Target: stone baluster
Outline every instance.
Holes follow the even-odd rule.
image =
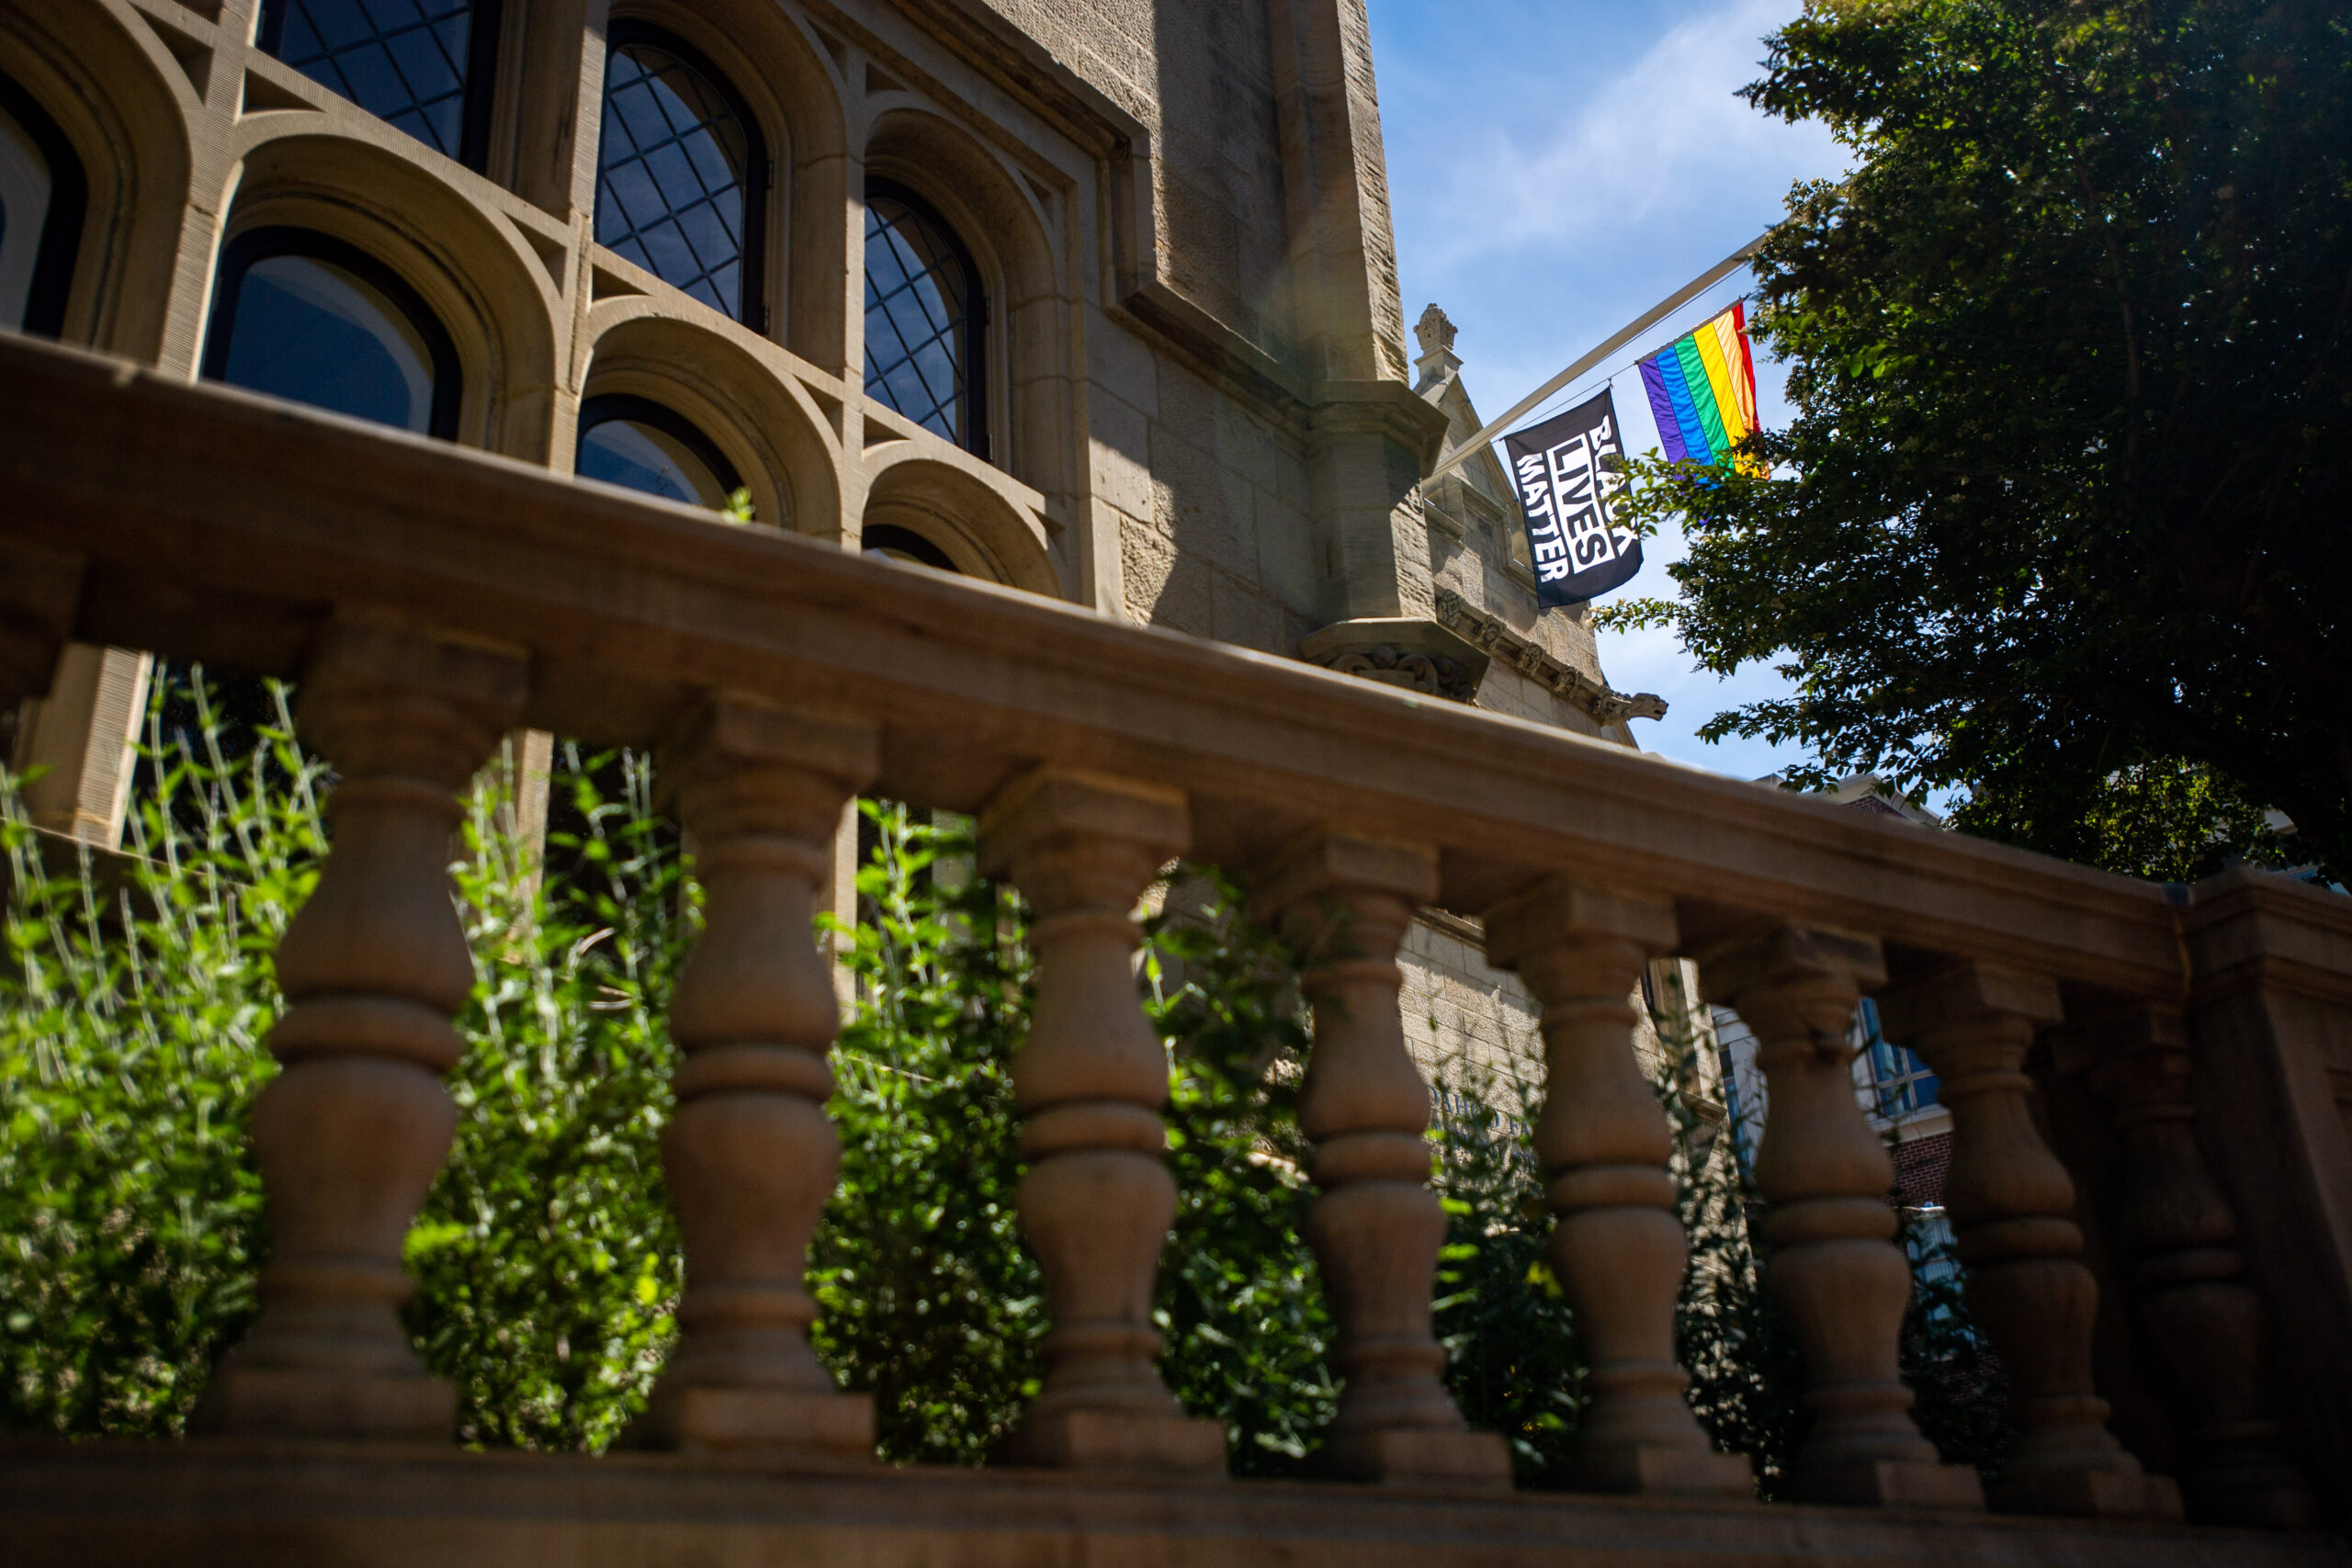
[[[2181,1500],[2169,1478],[2149,1476],[2107,1429],[2108,1406],[2092,1387],[2092,1334],[2098,1304],[2097,1282],[2083,1262],[2074,1183],[2036,1127],[2024,1063],[2037,1034],[2063,1018],[2057,986],[2048,977],[1982,963],[1967,962],[1895,987],[1878,998],[1884,1031],[1915,1050],[1940,1078],[1939,1100],[1951,1111],[1954,1143],[1945,1200],[1967,1275],[1967,1301],[2009,1374],[2011,1422],[2019,1436],[1992,1500],[2003,1510],[2078,1516],[2179,1517]]]
[[[2269,1401],[2268,1325],[2265,1304],[2247,1278],[2234,1214],[2198,1144],[2190,1089],[2192,1066],[2184,1019],[2177,1008],[2147,1003],[2069,1031],[2065,1055],[2090,1062],[2090,1087],[2113,1105],[2123,1165],[2118,1242],[2132,1263],[2139,1316],[2182,1395],[2181,1428],[2188,1456],[2184,1487],[2189,1516],[2201,1521],[2289,1529],[2307,1527],[2313,1519],[2313,1500],[2301,1471],[2286,1457]]]
[[[1770,1099],[1756,1178],[1768,1204],[1769,1283],[1793,1323],[1807,1371],[1806,1403],[1815,1420],[1792,1468],[1797,1494],[1807,1500],[1890,1506],[1982,1506],[1982,1484],[1973,1469],[1942,1465],[1908,1415],[1914,1397],[1898,1374],[1899,1329],[1913,1290],[1909,1261],[1894,1241],[1898,1219],[1889,1201],[1893,1163],[1854,1097],[1850,1025],[1862,989],[1884,979],[1877,942],[1785,925],[1726,944],[1702,957],[1700,971],[1710,996],[1733,1007],[1757,1034]]]
[[[1012,879],[1032,906],[1038,967],[1031,1027],[1011,1066],[1028,1168],[1016,1193],[1022,1227],[1045,1277],[1052,1314],[1044,1388],[1003,1454],[1010,1461],[1058,1467],[1222,1472],[1227,1461],[1222,1423],[1186,1416],[1154,1366],[1161,1340],[1150,1319],[1158,1264],[1177,1212],[1177,1186],[1164,1161],[1169,1058],[1142,1010],[1133,964],[1141,935],[1132,917],[1146,888],[1191,839],[1185,798],[1175,789],[1050,768],[1022,776],[989,803],[979,825],[983,868]]]
[[[1551,879],[1487,913],[1487,960],[1520,973],[1541,1004],[1546,1066],[1545,1099],[1532,1135],[1557,1221],[1548,1255],[1576,1317],[1589,1361],[1590,1400],[1578,1430],[1575,1479],[1584,1487],[1617,1492],[1750,1495],[1755,1482],[1747,1459],[1715,1452],[1684,1397],[1689,1379],[1675,1359],[1675,1311],[1689,1257],[1668,1165],[1675,1145],[1668,1118],[1635,1056],[1636,987],[1647,962],[1675,950],[1678,926],[1669,902]]]
[[[456,1111],[442,1079],[463,1053],[451,1023],[475,976],[447,876],[464,787],[521,712],[528,680],[525,658],[378,623],[336,623],[303,671],[297,715],[300,733],[341,774],[326,803],[333,844],[316,887],[279,942],[277,978],[290,1005],[267,1039],[283,1069],[255,1101],[249,1128],[266,1194],[273,1246],[260,1281],[262,1313],[211,1382],[198,1424],[225,1432],[376,1438],[447,1438],[453,1426],[455,1389],[425,1373],[396,1314],[412,1287],[401,1262],[402,1242],[455,1135]]]
[[[841,1393],[806,1338],[816,1308],[805,1284],[808,1247],[839,1172],[840,1145],[824,1106],[834,1087],[827,1056],[840,1022],[832,979],[812,930],[817,888],[825,879],[842,807],[876,770],[879,733],[871,724],[800,715],[736,693],[710,698],[660,753],[656,785],[695,842],[706,926],[676,980],[669,1024],[682,1059],[673,1078],[678,1107],[662,1139],[663,1168],[684,1241],[686,1287],[678,1314],[683,1336],[630,1438],[632,1445],[854,1458],[873,1452],[871,1397]]]
[[[1426,1138],[1431,1096],[1404,1042],[1396,953],[1414,913],[1437,894],[1436,856],[1428,849],[1325,831],[1295,845],[1263,878],[1257,898],[1303,959],[1305,989],[1313,1010],[1314,1041],[1300,1103],[1302,1128],[1316,1145],[1311,1175],[1321,1190],[1309,1216],[1309,1236],[1340,1331],[1334,1363],[1346,1381],[1323,1461],[1337,1474],[1370,1479],[1436,1480],[1500,1485],[1510,1479],[1508,1451],[1499,1435],[1469,1432],[1440,1378],[1445,1356],[1432,1333],[1431,1302],[1446,1221],[1429,1182],[1433,1152]]]

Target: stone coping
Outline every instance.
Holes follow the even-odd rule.
[[[2247,873],[2177,893],[1956,835],[1934,834],[1543,727],[927,570],[850,556],[827,544],[720,524],[695,511],[569,479],[530,466],[209,386],[191,386],[105,356],[12,337],[0,342],[0,412],[13,436],[0,460],[0,621],[254,672],[292,675],[332,615],[390,618],[526,652],[532,675],[523,723],[597,744],[654,744],[711,689],[883,720],[880,792],[931,807],[970,812],[1013,774],[1044,761],[1166,783],[1189,795],[1197,855],[1246,872],[1317,821],[1440,850],[1440,907],[1474,915],[1551,871],[1673,899],[1687,950],[1768,921],[1794,920],[1885,940],[1899,965],[1963,956],[2014,963],[2105,995],[2177,998],[2185,981],[2176,901],[2224,897]],[[2263,898],[2296,919],[2329,924],[2344,900],[2282,886]]]

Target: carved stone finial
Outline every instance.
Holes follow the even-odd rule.
[[[1421,351],[1415,364],[1423,383],[1441,378],[1460,367],[1461,360],[1453,353],[1457,329],[1440,307],[1433,302],[1425,309],[1413,332]]]
[[[1425,355],[1432,352],[1452,350],[1456,335],[1456,329],[1443,310],[1432,301],[1425,310],[1415,328],[1416,340]]]

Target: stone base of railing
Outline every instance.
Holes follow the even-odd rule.
[[[1219,1475],[1226,1470],[1226,1433],[1221,1424],[1176,1414],[1159,1415],[1070,1409],[1029,1415],[1005,1446],[1001,1460],[1012,1464],[1090,1472],[1127,1471]]]
[[[1319,1457],[1324,1472],[1337,1479],[1389,1483],[1427,1483],[1499,1490],[1510,1485],[1510,1460],[1505,1440],[1497,1434],[1456,1429],[1397,1427],[1335,1434]]]
[[[731,1450],[787,1450],[861,1459],[871,1454],[875,1438],[871,1396],[774,1389],[688,1386],[657,1390],[648,1413],[631,1427],[627,1438],[629,1447],[701,1451]]]
[[[2177,1482],[2170,1478],[2119,1469],[2104,1471],[2075,1471],[2006,1480],[1990,1491],[1994,1506],[2016,1511],[2089,1517],[2181,1518],[2184,1508]]]
[[[196,1414],[200,1429],[232,1435],[260,1430],[302,1433],[315,1438],[446,1441],[455,1430],[458,1393],[452,1383],[420,1374],[354,1377],[346,1373],[324,1373],[309,1368],[258,1365],[232,1356],[213,1381]]]
[[[1503,1493],[1433,1485],[1275,1483],[1010,1470],[891,1469],[864,1461],[826,1472],[741,1455],[614,1454],[602,1458],[459,1452],[444,1447],[209,1440],[152,1445],[0,1443],[0,1536],[10,1568],[576,1568],[624,1562],[634,1568],[743,1568],[773,1562],[873,1568],[1001,1568],[1004,1563],[1218,1568],[1590,1568],[1639,1562],[1645,1568],[1762,1568],[1831,1562],[1842,1568],[1917,1568],[1925,1563],[2066,1564],[2075,1568],[2346,1568],[2343,1549],[2328,1539],[2140,1522],[2036,1519],[1948,1511],[1762,1505],[1734,1499]]]
[[[1752,1492],[1752,1470],[1746,1457],[1702,1449],[1641,1444],[1611,1447],[1581,1455],[1575,1467],[1577,1484],[1597,1491],[1652,1495],[1740,1495]]]
[[[1976,1470],[1959,1466],[1896,1460],[1883,1460],[1846,1466],[1826,1473],[1797,1477],[1801,1495],[1815,1502],[1898,1507],[1981,1508],[1985,1505],[1982,1481]]]

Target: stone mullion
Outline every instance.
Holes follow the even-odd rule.
[[[639,1445],[856,1458],[873,1450],[871,1397],[841,1393],[808,1345],[816,1306],[805,1285],[808,1247],[839,1172],[840,1145],[825,1108],[834,1085],[827,1057],[840,1021],[831,973],[812,933],[817,889],[829,874],[832,834],[843,805],[874,773],[879,736],[872,725],[797,715],[743,696],[713,697],[662,754],[658,783],[696,845],[696,872],[705,890],[705,928],[674,986],[670,1026],[682,1057],[674,1077],[678,1107],[662,1137],[663,1169],[684,1235],[686,1269],[680,1341],[629,1440]]]
[[[1404,1040],[1396,954],[1414,911],[1436,894],[1435,856],[1427,849],[1323,833],[1295,846],[1262,882],[1258,897],[1303,960],[1303,987],[1313,1010],[1314,1042],[1300,1101],[1301,1127],[1315,1146],[1310,1175],[1321,1190],[1309,1213],[1309,1236],[1340,1331],[1333,1362],[1346,1382],[1324,1459],[1335,1473],[1374,1479],[1420,1478],[1499,1485],[1510,1479],[1508,1453],[1499,1436],[1469,1432],[1441,1380],[1445,1357],[1432,1332],[1432,1293],[1446,1221],[1429,1181],[1433,1154],[1426,1138],[1431,1097]]]
[[[1854,1098],[1850,1023],[1863,987],[1883,980],[1883,964],[1875,941],[1783,926],[1719,948],[1701,961],[1708,993],[1732,1006],[1757,1034],[1770,1100],[1756,1178],[1769,1205],[1767,1281],[1792,1321],[1807,1371],[1806,1403],[1815,1420],[1792,1466],[1797,1495],[1813,1501],[1981,1507],[1982,1484],[1973,1470],[1942,1465],[1908,1415],[1914,1397],[1898,1372],[1898,1333],[1913,1289],[1908,1258],[1894,1241],[1898,1220],[1887,1199],[1893,1178],[1891,1159]]]
[[[236,1433],[381,1438],[447,1438],[455,1412],[455,1389],[425,1373],[396,1314],[413,1288],[401,1262],[402,1243],[453,1139],[457,1113],[442,1080],[463,1053],[451,1021],[475,978],[447,871],[463,790],[522,707],[528,671],[522,657],[366,622],[338,623],[304,671],[297,716],[302,735],[342,775],[325,804],[334,840],[316,887],[279,942],[276,973],[290,1006],[267,1040],[284,1069],[261,1094],[249,1126],[266,1198],[273,1246],[260,1281],[262,1313],[208,1388],[199,1425]]]
[[[1518,971],[1542,1005],[1546,1068],[1544,1102],[1533,1134],[1557,1224],[1550,1247],[1550,1259],[1575,1314],[1589,1362],[1590,1399],[1577,1438],[1576,1480],[1596,1490],[1742,1495],[1753,1492],[1753,1475],[1745,1457],[1715,1453],[1684,1397],[1690,1382],[1675,1355],[1675,1305],[1688,1264],[1688,1244],[1675,1209],[1672,1130],[1635,1055],[1635,989],[1645,964],[1676,945],[1675,912],[1663,901],[1611,894],[1554,879],[1487,913],[1488,960]]]
[[[2019,1436],[1993,1499],[2003,1509],[2046,1514],[2177,1517],[2181,1505],[2171,1481],[2146,1475],[2107,1429],[2108,1404],[2093,1389],[2091,1337],[2098,1303],[2097,1282],[2082,1261],[2083,1235],[2074,1218],[2075,1184],[2035,1125],[2024,1063],[2037,1032],[2063,1016],[2056,987],[2047,978],[1969,962],[1881,996],[1882,1017],[1888,1034],[1912,1046],[1940,1077],[1939,1097],[1953,1118],[1953,1157],[1944,1196],[1967,1275],[1967,1301],[2007,1369],[2011,1387],[2010,1417]]]

